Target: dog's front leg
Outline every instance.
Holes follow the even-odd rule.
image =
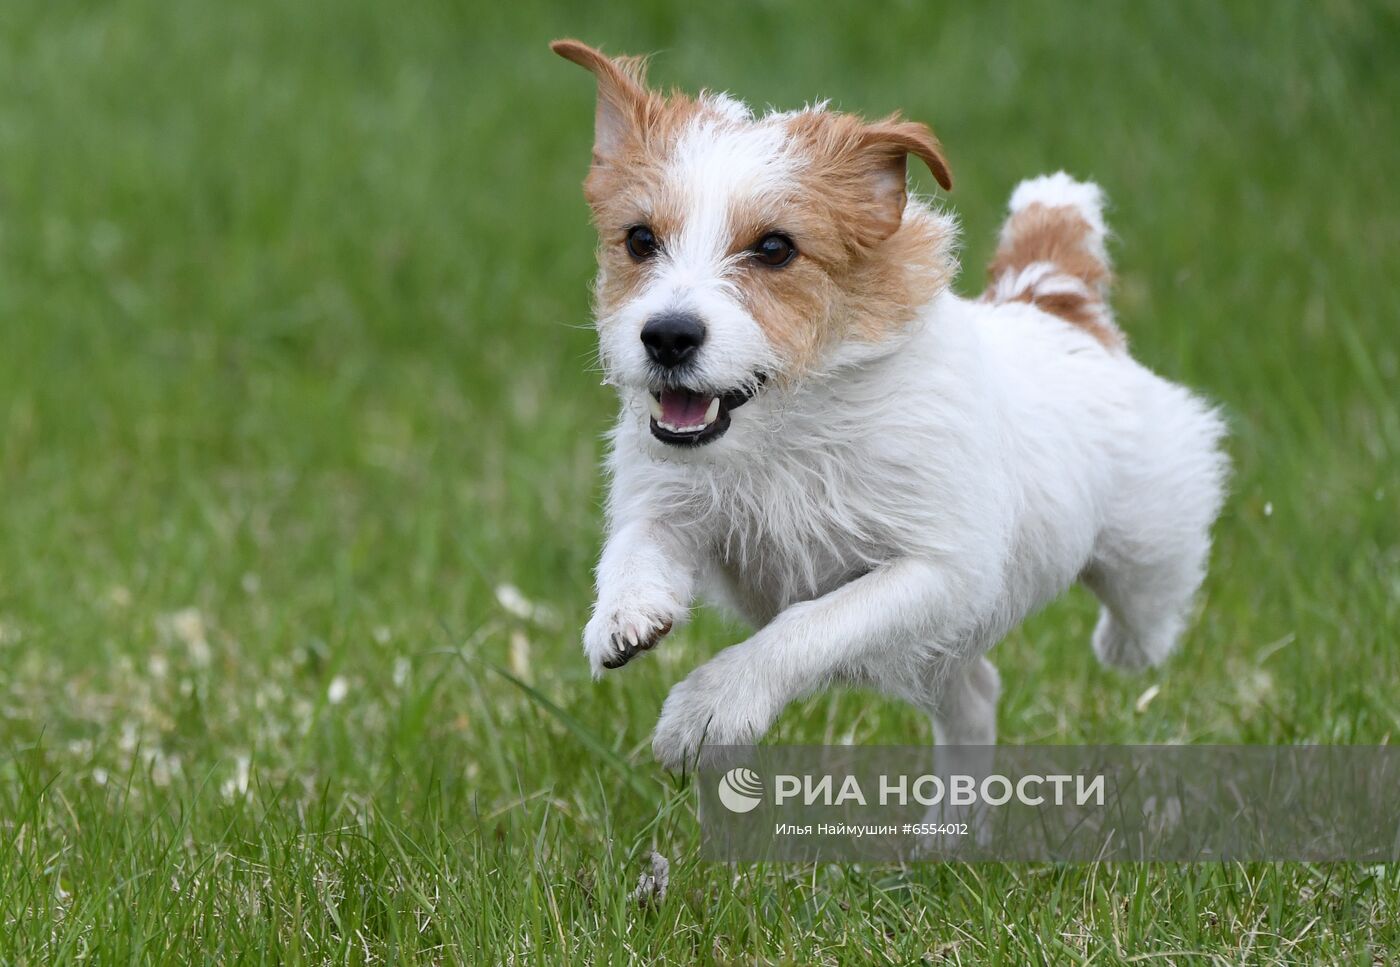
[[[695,764],[707,747],[750,744],[758,741],[789,702],[832,681],[841,671],[884,662],[917,661],[917,650],[938,639],[940,631],[967,618],[953,609],[966,606],[966,583],[940,565],[921,560],[905,559],[876,569],[822,597],[790,607],[745,642],[723,650],[674,687],[665,701],[653,740],[653,753],[662,764],[675,770]]]
[[[596,678],[606,669],[617,668],[653,646],[688,616],[696,567],[695,559],[682,538],[666,525],[642,518],[620,524],[607,540],[597,570],[597,596],[591,619],[584,630],[584,647]]]

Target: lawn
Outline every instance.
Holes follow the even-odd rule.
[[[1140,360],[1218,399],[1232,422],[1233,482],[1198,623],[1166,667],[1136,678],[1099,668],[1087,647],[1094,603],[1076,590],[994,651],[1005,682],[1003,742],[1388,743],[1400,720],[1400,200],[1400,5],[1392,2],[1086,4],[654,4],[632,10],[485,2],[12,0],[0,8],[0,962],[780,962],[1393,962],[1400,957],[1400,868],[1360,865],[736,867],[700,863],[693,791],[651,762],[649,733],[670,684],[745,631],[706,614],[654,655],[595,685],[578,646],[600,534],[600,457],[613,401],[592,367],[588,307],[593,241],[579,187],[591,145],[592,91],[585,74],[548,53],[548,39],[573,34],[614,51],[654,51],[659,82],[724,88],[755,103],[793,106],[821,96],[872,115],[898,109],[933,124],[948,148],[966,240],[962,290],[977,291],[1005,200],[1018,178],[1059,167],[1101,181],[1113,202],[1118,313]],[[911,743],[929,736],[921,716],[870,694],[835,691],[789,709],[770,742]],[[628,898],[652,848],[673,864],[669,899],[642,909]]]

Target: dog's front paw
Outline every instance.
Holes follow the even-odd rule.
[[[598,607],[585,628],[583,638],[584,648],[596,677],[604,670],[621,667],[638,654],[651,649],[669,632],[680,617],[663,608],[649,608],[639,605],[624,605],[616,607]]]
[[[653,754],[664,767],[679,771],[718,759],[714,747],[753,745],[768,730],[781,708],[752,664],[743,644],[725,650],[673,687],[664,703],[653,739]]]

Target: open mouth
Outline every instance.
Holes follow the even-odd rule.
[[[665,388],[647,393],[651,416],[650,430],[657,439],[674,446],[698,446],[713,442],[725,434],[731,423],[730,413],[751,399],[762,382],[761,376],[753,388],[712,395],[683,388]]]

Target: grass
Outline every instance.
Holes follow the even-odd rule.
[[[1123,962],[1394,962],[1400,941],[1400,869],[1357,865],[724,867],[698,863],[693,794],[650,762],[648,734],[669,684],[742,631],[707,615],[649,660],[593,685],[577,645],[599,538],[599,455],[612,401],[590,371],[587,293],[593,243],[578,188],[589,149],[592,92],[582,73],[547,54],[548,39],[572,33],[619,51],[658,51],[657,78],[789,106],[823,94],[870,114],[902,108],[934,124],[950,150],[967,243],[963,290],[976,290],[1005,198],[1019,177],[1062,167],[1103,182],[1115,204],[1120,315],[1141,360],[1218,398],[1231,415],[1236,473],[1198,626],[1166,669],[1134,679],[1099,669],[1086,647],[1093,604],[1078,591],[1030,622],[994,652],[1007,684],[999,725],[1006,742],[1388,743],[1400,718],[1400,301],[1394,161],[1400,154],[1400,7],[1395,3],[922,5],[708,4],[609,10],[428,0],[417,3],[14,0],[0,9],[0,963],[97,962]],[[928,725],[908,709],[864,693],[818,695],[784,714],[772,741],[922,742]],[[653,847],[673,861],[670,899],[641,910],[627,896]]]

